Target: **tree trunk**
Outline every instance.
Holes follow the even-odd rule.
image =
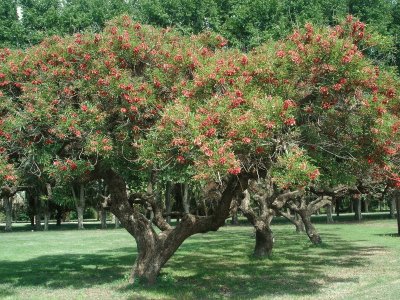
[[[307,234],[310,240],[313,244],[318,245],[322,243],[322,241],[320,235],[317,231],[313,224],[311,223],[310,216],[305,213],[301,214],[300,215],[303,221],[306,231]]]
[[[167,216],[166,220],[170,225],[171,221],[171,212],[172,208],[171,197],[172,184],[169,180],[166,184],[165,201],[166,210]]]
[[[81,184],[79,186],[79,200],[78,198],[75,191],[75,187],[73,185],[72,190],[72,191],[76,206],[78,223],[78,230],[80,230],[84,229],[84,220],[83,215],[85,207],[85,203],[84,186],[85,185]]]
[[[185,184],[182,184],[183,191],[182,195],[182,199],[184,212],[185,214],[189,214],[190,212],[189,195],[189,188],[187,183],[183,183]]]
[[[362,218],[361,207],[361,199],[354,199],[353,201],[353,205],[355,208],[355,219],[359,222],[360,222]]]
[[[40,201],[37,196],[37,195],[34,196],[35,210],[35,230],[40,230],[42,229],[41,224],[41,220],[42,216],[41,211],[41,205]]]
[[[332,215],[332,207],[333,209],[332,205],[327,205],[326,209],[327,217],[327,223],[329,224],[334,223],[334,221]]]
[[[113,217],[116,230],[117,229],[120,227],[120,222],[116,216],[114,214]]]
[[[62,213],[61,209],[57,209],[56,218],[56,224],[57,226],[61,226],[62,217]]]
[[[48,231],[49,229],[49,220],[50,216],[49,207],[48,208],[49,204],[48,201],[50,200],[45,200],[44,218],[44,231]]]
[[[10,232],[12,231],[12,198],[7,196],[5,196],[3,197],[4,209],[5,207],[6,220],[5,231]]]
[[[395,198],[392,197],[390,201],[389,201],[390,217],[390,218],[394,219],[395,217],[395,212],[396,202]]]
[[[238,214],[237,209],[235,209],[232,215],[232,219],[231,224],[234,225],[239,225],[238,216]]]
[[[76,206],[77,214],[78,226],[78,230],[86,229],[84,227],[83,217],[84,209],[84,208],[80,206]]]
[[[354,213],[354,202],[351,198],[349,207],[350,213]]]
[[[256,226],[256,242],[254,251],[253,255],[260,258],[263,257],[268,257],[272,255],[272,251],[274,242],[273,234],[269,226],[262,226],[262,228],[257,228]]]
[[[364,201],[364,212],[367,213],[369,212],[369,201],[370,200],[366,199]]]
[[[182,218],[181,222],[174,227],[170,226],[163,217],[163,213],[162,209],[157,202],[149,198],[147,201],[152,207],[155,216],[152,224],[138,207],[132,206],[128,198],[126,182],[121,176],[108,167],[103,169],[99,163],[96,167],[97,174],[105,181],[109,189],[110,195],[110,199],[109,203],[111,212],[116,215],[126,230],[135,238],[138,251],[137,259],[132,271],[130,281],[132,282],[139,278],[150,284],[154,283],[161,269],[168,260],[185,240],[193,234],[202,233],[218,230],[229,216],[231,203],[235,195],[247,188],[248,177],[230,177],[218,202],[218,205],[214,215],[206,217],[200,217],[190,214],[185,214]],[[157,226],[161,231],[159,234],[154,228],[153,224]]]
[[[334,199],[336,200],[336,214],[338,218],[340,215],[340,211],[341,199],[339,198]]]
[[[103,207],[101,210],[100,220],[101,218],[101,229],[106,229],[107,227],[107,213],[105,209]]]
[[[398,234],[400,237],[400,191],[397,191],[396,194],[397,194],[396,201],[397,220],[398,230]]]

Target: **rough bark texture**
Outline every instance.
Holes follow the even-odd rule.
[[[297,213],[293,213],[295,214],[293,216],[290,212],[290,210],[287,211],[289,212],[285,212],[281,210],[276,210],[276,212],[277,214],[282,216],[292,223],[295,227],[296,232],[299,233],[305,232],[305,229],[303,221],[301,219]]]
[[[12,231],[12,198],[7,196],[4,196],[3,199],[4,207],[6,216],[6,220],[5,231],[10,232]]]
[[[303,213],[305,214],[300,214],[301,217],[305,226],[306,231],[307,235],[312,243],[315,245],[318,245],[322,243],[322,240],[319,233],[318,233],[313,224],[312,224],[310,219],[310,215]]]
[[[105,209],[103,207],[101,210],[101,214],[100,218],[101,222],[101,229],[106,229],[107,227],[107,213]]]
[[[327,205],[326,209],[327,215],[327,223],[329,224],[334,223],[333,217],[332,216],[332,212],[333,206],[331,205]]]
[[[390,212],[389,211],[390,215],[390,218],[394,219],[396,216],[395,214],[396,202],[395,198],[391,198],[393,199],[389,200],[389,204]]]
[[[155,202],[153,196],[147,194],[128,198],[125,181],[120,175],[108,168],[101,169],[98,165],[97,174],[104,180],[108,187],[110,194],[109,204],[111,212],[116,215],[126,230],[135,238],[137,246],[138,252],[137,258],[131,274],[131,282],[139,279],[150,284],[154,283],[161,269],[168,260],[188,237],[194,234],[218,230],[218,228],[224,225],[225,221],[229,216],[230,205],[234,195],[247,188],[247,179],[240,180],[236,177],[230,177],[220,198],[214,214],[206,217],[189,214],[185,214],[182,218],[180,223],[174,228],[169,225],[163,217],[162,206]],[[142,203],[146,205],[150,205],[154,214],[153,222],[161,231],[158,235],[151,223],[132,203]]]
[[[183,188],[182,195],[182,202],[185,215],[190,213],[189,194],[189,187],[187,183],[183,183],[185,184],[182,184],[182,190]]]
[[[254,252],[254,256],[256,257],[260,257],[271,256],[273,248],[274,240],[272,231],[269,226],[257,226],[256,233],[256,242]]]

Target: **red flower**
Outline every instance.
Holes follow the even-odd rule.
[[[241,172],[241,168],[239,167],[234,167],[236,168],[232,168],[228,169],[228,173],[229,173],[233,175],[237,175]]]

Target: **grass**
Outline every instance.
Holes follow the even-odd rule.
[[[254,241],[252,228],[248,226],[227,226],[216,232],[193,236],[185,242],[164,268],[157,284],[151,287],[128,284],[127,277],[136,255],[134,240],[124,229],[98,230],[93,225],[93,230],[63,230],[43,232],[19,231],[11,233],[0,233],[0,298],[5,299],[217,299],[225,298],[252,299],[397,299],[400,292],[400,238],[394,236],[396,225],[394,220],[374,220],[356,224],[338,223],[330,225],[317,224],[325,243],[320,247],[312,246],[304,235],[294,233],[291,226],[284,224],[274,225],[276,240],[273,258],[258,260],[251,257]]]

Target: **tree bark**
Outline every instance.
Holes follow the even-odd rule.
[[[353,199],[353,205],[355,208],[355,219],[359,222],[360,222],[362,218],[361,207],[361,199]]]
[[[166,221],[170,224],[171,222],[171,212],[172,208],[171,197],[172,184],[169,180],[166,184],[165,198],[165,202],[167,217]]]
[[[117,229],[120,227],[120,222],[116,216],[114,214],[113,217],[116,230]]]
[[[253,255],[260,258],[264,257],[268,257],[272,255],[273,246],[274,242],[274,239],[272,231],[269,226],[265,226],[268,224],[263,224],[263,225],[259,227],[257,225],[256,230],[256,242],[254,251]]]
[[[41,210],[42,210],[41,205],[40,198],[39,200],[37,195],[34,195],[35,211],[35,230],[40,230],[42,229],[41,222],[42,215]]]
[[[109,168],[102,168],[98,163],[95,170],[100,178],[104,180],[110,192],[109,206],[112,213],[116,215],[126,230],[135,238],[138,251],[138,255],[131,274],[131,283],[139,278],[150,284],[154,283],[162,267],[188,237],[194,234],[217,230],[224,225],[225,221],[229,216],[231,203],[235,195],[247,187],[248,177],[244,176],[236,177],[231,176],[228,180],[216,207],[215,214],[206,217],[202,216],[196,216],[189,213],[184,215],[179,223],[174,227],[170,226],[164,218],[162,208],[152,195],[147,194],[143,195],[137,200],[145,206],[151,205],[154,213],[153,223],[162,231],[158,234],[155,230],[150,222],[137,206],[133,206],[128,198],[126,183],[121,176]]]
[[[392,197],[390,201],[389,202],[390,214],[390,218],[394,219],[397,216],[395,215],[396,201],[395,199],[392,194]]]
[[[105,209],[103,208],[101,208],[101,213],[100,217],[101,223],[101,229],[106,229],[107,227],[107,213]]]
[[[396,205],[397,217],[398,233],[399,238],[400,236],[400,191],[396,191]]]
[[[182,184],[183,191],[182,196],[182,202],[185,215],[190,213],[189,194],[189,187],[187,183],[183,183],[185,184]]]
[[[77,214],[78,228],[78,230],[80,230],[84,229],[84,220],[83,216],[85,207],[85,203],[84,186],[85,185],[81,184],[79,186],[79,199],[75,191],[75,187],[73,185],[72,190],[72,191],[75,202]]]
[[[327,223],[329,224],[334,223],[334,221],[332,215],[332,207],[333,209],[332,205],[328,205],[326,208],[327,216]]]
[[[5,231],[10,232],[12,231],[12,198],[7,196],[5,196],[3,197],[4,209],[5,207],[6,220]]]
[[[306,231],[307,234],[310,240],[313,244],[318,245],[322,243],[322,240],[319,233],[317,231],[313,224],[312,224],[310,219],[310,215],[309,215],[305,213],[301,213],[300,215],[303,221]]]
[[[369,212],[369,201],[370,200],[366,199],[364,201],[364,212],[367,213]]]

